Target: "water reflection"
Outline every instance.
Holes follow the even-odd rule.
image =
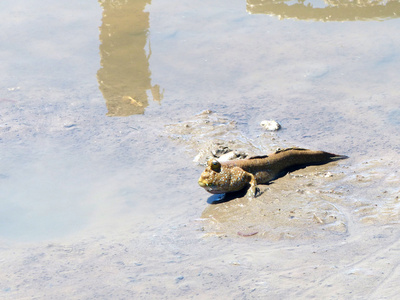
[[[151,50],[147,40],[149,29],[149,13],[144,11],[146,5],[151,3],[151,0],[99,0],[103,10],[102,24],[100,28],[100,43],[101,66],[97,74],[99,87],[106,101],[109,116],[128,116],[134,114],[143,114],[145,109],[148,105],[148,96],[150,93],[154,101],[161,101],[163,96],[161,91],[159,85],[151,85],[151,73],[149,69],[149,59],[151,54]],[[148,54],[145,53],[148,47]]]
[[[398,0],[321,0],[312,0],[308,1],[302,0],[247,0],[247,11],[252,14],[267,14],[277,16],[282,19],[291,18],[302,20],[331,21],[350,21],[384,20],[396,18],[400,15],[400,4]]]

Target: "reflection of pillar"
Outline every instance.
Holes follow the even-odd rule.
[[[324,7],[315,7],[304,0],[297,0],[293,1],[287,0],[247,0],[247,11],[252,14],[262,14],[275,15],[282,19],[289,18],[293,18],[301,20],[334,21],[342,21],[385,20],[399,17],[400,5],[399,0],[359,0],[355,1],[351,0],[324,0]]]
[[[147,3],[150,4],[151,0],[99,0],[103,10],[102,24],[100,28],[100,43],[101,67],[98,71],[97,76],[100,89],[106,101],[109,116],[126,116],[134,114],[143,114],[145,109],[148,105],[148,99],[147,92],[150,91],[154,100],[161,101],[162,97],[159,85],[151,86],[151,74],[148,61],[150,54],[146,56],[146,48],[149,25],[149,13],[143,11]]]

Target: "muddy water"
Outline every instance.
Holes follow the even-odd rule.
[[[0,80],[0,252],[0,294],[2,299],[38,298],[102,298],[107,299],[206,298],[369,298],[394,299],[398,293],[400,188],[398,183],[400,126],[398,79],[400,43],[396,37],[399,20],[395,18],[398,2],[360,3],[360,7],[330,3],[284,7],[273,2],[235,1],[194,3],[150,1],[53,2],[42,0],[31,5],[21,1],[0,4],[2,46]],[[268,153],[279,147],[299,146],[348,155],[348,160],[299,170],[261,187],[262,195],[252,201],[239,197],[223,203],[210,204],[209,194],[197,186],[197,179],[203,167],[198,165],[214,142],[226,143],[230,147],[256,154]],[[275,133],[265,132],[258,124],[267,118],[281,122],[282,129]],[[209,119],[198,116],[207,108],[214,112]]]

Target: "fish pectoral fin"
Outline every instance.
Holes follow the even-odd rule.
[[[251,178],[249,183],[250,185],[250,186],[247,192],[247,197],[251,199],[256,197],[257,189],[257,183],[254,175],[250,173],[247,173],[250,177]]]

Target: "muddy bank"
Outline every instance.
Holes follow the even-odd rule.
[[[214,234],[220,236],[256,236],[274,240],[287,238],[298,239],[326,237],[333,234],[345,236],[348,232],[349,219],[357,214],[359,222],[384,223],[391,223],[399,218],[399,212],[397,208],[399,201],[399,190],[395,188],[397,171],[393,168],[393,173],[385,175],[376,162],[364,161],[361,166],[357,163],[358,157],[321,166],[310,166],[277,179],[266,185],[260,185],[261,195],[251,201],[243,193],[238,193],[221,200],[216,196],[209,196],[209,205],[201,214],[205,224],[203,229],[207,231],[207,235]],[[259,138],[250,141],[244,138],[244,134],[238,129],[234,121],[210,111],[206,111],[188,120],[167,126],[170,137],[197,153],[193,161],[204,166],[208,158],[218,156],[215,149],[225,148],[253,155],[262,155],[270,152],[263,152],[266,146],[283,145],[288,144],[280,139],[279,133],[264,132],[261,126],[258,130]],[[378,184],[384,197],[377,195],[366,201],[354,193],[362,189],[363,193],[374,193]],[[375,202],[370,200],[376,198]]]

